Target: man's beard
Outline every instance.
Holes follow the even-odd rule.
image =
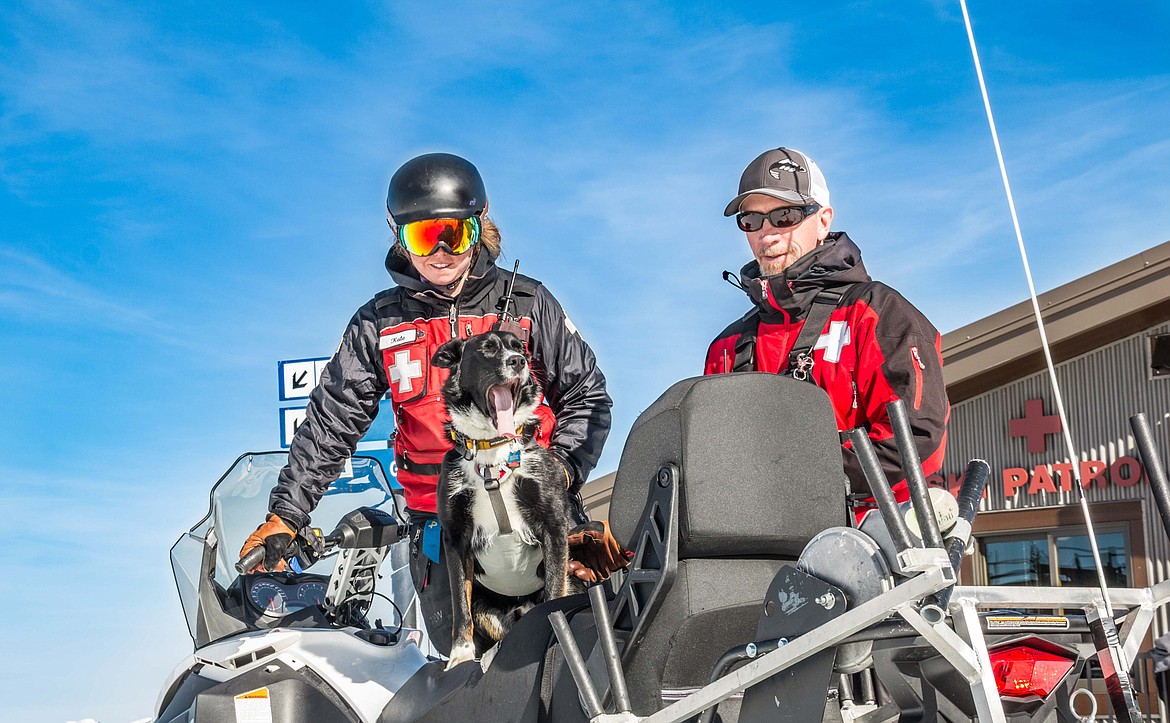
[[[786,252],[785,255],[772,258],[762,257],[758,257],[757,260],[760,270],[761,276],[773,276],[781,273],[792,264],[797,250],[794,243],[777,244],[784,247]]]

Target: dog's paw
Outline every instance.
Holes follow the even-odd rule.
[[[483,672],[487,672],[500,646],[498,642],[483,653],[480,658],[479,663]]]
[[[474,660],[474,646],[471,644],[461,644],[453,647],[445,669],[448,672],[458,665],[462,663]]]

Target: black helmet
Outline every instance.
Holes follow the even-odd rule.
[[[481,177],[475,166],[465,159],[446,153],[430,153],[410,159],[396,171],[390,181],[387,198],[387,209],[396,224],[401,225],[428,218],[452,218],[463,219],[481,213],[487,206],[486,191]]]

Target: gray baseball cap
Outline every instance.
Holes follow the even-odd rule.
[[[830,196],[824,176],[815,162],[800,151],[781,147],[761,154],[749,164],[741,176],[738,194],[727,206],[723,215],[732,216],[738,212],[742,201],[748,196],[754,194],[763,194],[794,204],[817,204],[823,207],[830,206]]]

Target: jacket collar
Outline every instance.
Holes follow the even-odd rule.
[[[385,266],[391,277],[397,285],[407,290],[413,296],[419,299],[449,304],[456,299],[443,289],[437,288],[424,281],[407,258],[392,249],[387,254]],[[495,258],[480,244],[470,272],[458,296],[461,306],[475,304],[484,298],[494,287],[498,274],[498,270],[494,263]]]
[[[764,318],[781,316],[783,321],[804,317],[817,294],[825,290],[834,291],[853,284],[871,280],[862,262],[860,250],[844,232],[834,232],[829,234],[824,243],[798,260],[783,272],[770,276],[761,276],[758,262],[754,260],[742,267],[740,277],[744,290],[761,312]]]

